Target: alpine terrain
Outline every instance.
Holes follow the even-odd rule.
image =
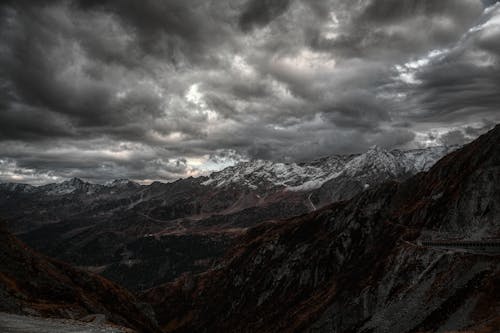
[[[144,294],[144,299],[154,305],[160,323],[166,332],[409,332],[497,332],[500,327],[500,256],[500,125],[493,130],[462,148],[445,156],[427,172],[420,173],[403,182],[391,181],[369,188],[351,199],[334,203],[316,211],[289,219],[264,223],[249,230],[237,240],[217,267],[198,275],[186,275],[176,281],[150,290]],[[468,240],[492,245],[493,252],[473,252],[459,247],[460,240]],[[447,248],[419,245],[428,240],[448,240],[456,244]]]
[[[90,184],[78,179],[39,187],[17,184],[2,184],[2,215],[9,229],[42,252],[83,266],[78,268],[35,252],[1,228],[0,304],[0,328],[30,333],[29,324],[51,333],[57,330],[168,332],[452,332],[460,331],[497,332],[500,325],[500,297],[497,286],[500,281],[500,150],[500,130],[499,126],[462,148],[435,148],[410,152],[386,151],[375,147],[361,155],[335,156],[304,164],[283,164],[258,161],[234,166],[206,177],[184,179],[173,183],[144,186],[122,180],[103,185]],[[106,276],[136,291],[135,295],[98,274]],[[433,161],[451,151],[432,166]]]
[[[427,169],[440,158],[458,147],[436,147],[407,151],[387,151],[375,146],[364,154],[340,156],[336,155],[305,163],[277,163],[259,160],[241,163],[205,177],[182,179],[172,183],[155,183],[143,186],[128,180],[118,180],[102,185],[88,183],[76,178],[62,182],[38,187],[14,183],[0,184],[0,215],[7,221],[9,229],[28,244],[43,253],[105,276],[133,290],[143,290],[174,279],[184,272],[201,272],[213,266],[216,259],[222,256],[229,245],[249,228],[265,220],[286,218],[310,212],[336,201],[348,199],[364,190],[388,180],[402,180]]]

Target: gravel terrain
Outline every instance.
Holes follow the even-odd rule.
[[[32,317],[4,313],[0,313],[0,332],[5,333],[59,333],[63,332],[68,333],[113,333],[134,332],[130,330],[111,326],[103,324],[82,322],[73,320]]]

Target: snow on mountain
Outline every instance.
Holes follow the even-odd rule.
[[[234,185],[241,185],[253,189],[258,187],[281,186],[293,191],[309,191],[320,187],[326,182],[341,176],[355,178],[369,178],[373,176],[398,177],[427,170],[442,157],[459,147],[433,147],[422,149],[403,151],[398,150],[388,151],[374,145],[366,153],[354,155],[336,155],[304,163],[275,163],[271,161],[258,160],[241,163],[210,175],[208,179],[201,184],[219,187]]]
[[[128,179],[116,179],[105,183],[106,188],[107,187],[114,188],[114,187],[119,188],[132,188],[139,187],[141,186],[137,183]]]
[[[422,149],[418,149],[402,152],[404,155],[407,162],[407,169],[410,170],[412,168],[418,171],[427,171],[431,167],[440,159],[446,155],[461,147],[457,145],[452,146],[440,146],[430,147]]]
[[[242,186],[252,190],[259,189],[283,188],[292,191],[302,192],[317,189],[327,182],[340,177],[346,177],[369,183],[376,182],[381,179],[397,178],[414,174],[428,169],[443,156],[458,148],[458,146],[447,147],[443,146],[405,151],[396,150],[388,151],[374,145],[366,152],[362,154],[342,155],[335,155],[301,163],[280,163],[263,160],[257,160],[240,163],[217,172],[213,172],[208,178],[199,178],[200,184],[220,188],[234,186]],[[111,191],[111,194],[120,191],[139,189],[141,185],[127,179],[117,179],[102,185],[89,183],[77,178],[73,178],[66,181],[39,186],[12,183],[0,184],[0,188],[10,191],[30,193],[35,192],[43,192],[49,195],[63,195],[76,193],[89,195],[103,191]]]
[[[372,146],[366,153],[356,156],[345,165],[343,172],[343,174],[352,177],[360,175],[367,176],[374,173],[385,173],[394,177],[399,175],[401,171],[405,169],[404,162],[405,164],[405,159],[398,155],[380,148],[377,146]]]
[[[207,181],[203,182],[202,185],[213,185],[217,187],[227,186],[233,184],[241,184],[251,188],[256,188],[259,186],[276,186],[293,187],[302,185],[307,182],[312,182],[325,179],[337,171],[341,170],[348,159],[344,156],[332,156],[324,159],[319,163],[315,161],[311,163],[275,163],[271,161],[258,160],[241,163],[235,166],[229,167],[221,171],[212,173]]]
[[[78,178],[74,178],[58,183],[49,184],[42,186],[38,187],[38,190],[42,191],[49,195],[64,195],[77,192],[82,192],[88,194],[92,194],[98,191],[102,186],[100,185],[88,183]]]

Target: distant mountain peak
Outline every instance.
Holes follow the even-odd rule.
[[[354,181],[361,181],[365,184],[373,184],[384,178],[403,178],[421,171],[426,171],[439,159],[450,152],[458,148],[458,146],[446,147],[434,147],[405,151],[395,150],[389,151],[377,145],[373,145],[364,154],[333,155],[307,162],[295,163],[276,162],[268,160],[253,160],[242,162],[219,171],[214,172],[207,177],[201,177],[193,181],[204,186],[212,186],[218,188],[233,187],[265,193],[283,189],[296,192],[310,191],[320,188],[327,182],[344,177],[350,177]],[[141,188],[139,184],[124,178],[115,179],[102,185],[90,183],[76,177],[61,182],[49,184],[37,187],[6,184],[2,186],[13,191],[35,192],[42,191],[49,195],[82,194],[92,194],[108,190],[114,193]]]
[[[294,191],[306,191],[318,188],[331,179],[342,176],[367,178],[382,174],[394,177],[403,176],[427,170],[433,164],[442,157],[459,147],[434,147],[422,149],[405,151],[395,150],[389,151],[377,145],[373,145],[364,154],[344,155],[334,155],[309,162],[299,163],[284,163],[261,160],[256,160],[240,163],[236,165],[211,174],[203,185],[219,187],[238,185],[254,189],[264,186],[282,186]]]
[[[120,179],[115,179],[111,181],[105,183],[105,186],[110,187],[133,187],[140,186],[139,184],[135,182],[125,178],[118,178]]]
[[[385,149],[384,149],[378,145],[377,144],[371,145],[367,151],[368,152],[375,151],[373,152],[381,151],[385,151]]]
[[[81,185],[86,183],[81,179],[76,177],[72,177],[74,178],[71,178],[63,182],[64,183],[70,184],[73,185]]]
[[[45,190],[47,194],[54,195],[61,195],[73,193],[79,191],[83,191],[89,194],[94,193],[98,185],[88,183],[77,177],[72,178],[64,181],[60,183],[55,183],[49,184],[39,187],[39,189]]]

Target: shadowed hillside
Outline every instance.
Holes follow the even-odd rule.
[[[500,236],[500,125],[493,130],[461,149],[446,156],[426,173],[421,173],[402,183],[390,182],[365,191],[351,200],[333,204],[319,211],[288,220],[264,224],[252,229],[238,240],[219,267],[197,276],[187,275],[172,283],[151,290],[143,296],[154,305],[160,322],[167,332],[219,332],[223,331],[258,332],[424,332],[467,330],[478,332],[497,332],[500,325],[500,295],[497,287],[500,282],[499,257],[441,250],[417,245],[418,241],[428,239],[480,239]]]
[[[20,314],[46,317],[79,319],[94,314],[104,315],[109,322],[143,332],[159,332],[148,305],[141,303],[129,292],[115,284],[97,275],[73,268],[67,264],[44,257],[34,252],[10,234],[0,226],[0,311]]]

